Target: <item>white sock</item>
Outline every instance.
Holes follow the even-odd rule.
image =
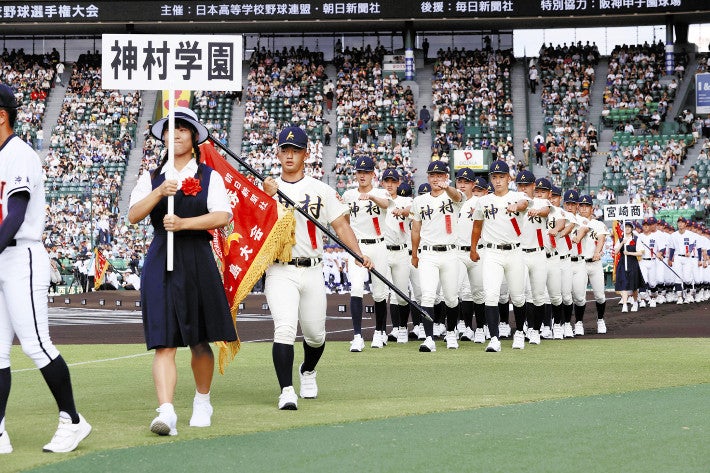
[[[172,403],[162,403],[159,408],[160,412],[173,413],[175,412],[174,407]]]
[[[60,419],[71,420],[71,416],[67,413],[63,411],[60,411],[59,413],[59,417]]]
[[[195,400],[205,401],[208,402],[210,401],[210,392],[203,394],[196,391],[195,396]]]

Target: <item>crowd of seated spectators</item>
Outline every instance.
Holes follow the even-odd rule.
[[[195,112],[200,120],[208,130],[213,138],[223,144],[228,146],[229,129],[231,125],[231,120],[233,107],[233,103],[237,96],[237,93],[232,91],[195,91],[193,98],[193,103],[192,108]]]
[[[248,83],[244,91],[245,118],[244,118],[241,156],[253,167],[266,175],[279,176],[281,172],[276,155],[277,134],[284,126],[293,125],[302,127],[309,136],[311,142],[310,155],[306,163],[306,174],[318,178],[323,174],[322,162],[323,84],[326,78],[324,61],[322,52],[312,52],[306,48],[300,47],[273,51],[262,48],[252,54],[248,76]]]

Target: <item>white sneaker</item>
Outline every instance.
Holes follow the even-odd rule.
[[[386,340],[395,342],[398,340],[399,332],[399,327],[393,327],[390,333],[386,336]]]
[[[282,392],[279,397],[278,406],[279,410],[297,410],[297,402],[298,398],[292,385],[282,388]]]
[[[565,338],[572,338],[574,337],[574,333],[570,322],[566,322],[563,327],[563,334]]]
[[[416,339],[420,338],[419,337],[420,329],[420,325],[415,325],[412,330],[412,332],[415,336]]]
[[[474,333],[473,343],[478,343],[482,343],[481,344],[485,342],[485,333],[484,329],[480,328],[477,328]]]
[[[558,324],[554,324],[552,329],[553,335],[553,339],[558,340],[562,340],[564,337],[564,331],[562,325]]]
[[[509,324],[507,323],[500,323],[499,326],[499,335],[501,338],[505,337],[509,337],[511,334],[511,328]]]
[[[606,324],[604,319],[598,319],[597,322],[597,333],[600,334],[606,334],[607,332]]]
[[[650,303],[649,301],[649,307],[651,308],[655,308],[657,305],[656,301],[654,299],[651,299]]]
[[[435,343],[432,338],[433,337],[426,337],[423,343],[420,345],[419,350],[421,352],[434,352],[436,351],[436,347]]]
[[[463,320],[459,320],[456,328],[457,329],[459,333],[463,333],[466,329],[467,328]]]
[[[529,343],[531,344],[535,344],[539,345],[541,341],[541,335],[539,331],[532,329],[531,328],[528,332]]]
[[[638,308],[645,308],[647,305],[645,301],[641,299],[638,303]]]
[[[540,333],[540,337],[544,339],[551,339],[553,338],[553,334],[551,329],[549,326],[543,325],[541,328]]]
[[[627,304],[623,304],[621,312],[623,313],[627,313],[628,311],[628,306]]]
[[[459,346],[456,334],[454,331],[449,331],[451,332],[447,332],[445,338],[447,346],[447,349],[457,349],[460,347]]]
[[[577,336],[583,336],[584,334],[584,326],[582,321],[577,321],[574,327],[574,335]]]
[[[387,331],[381,331],[380,334],[380,340],[382,341],[382,345],[385,346],[387,345],[388,341],[388,336],[386,332]]]
[[[500,352],[501,350],[501,344],[498,338],[499,337],[491,337],[490,341],[485,351],[488,352]]]
[[[373,338],[371,344],[371,348],[383,348],[382,332],[376,330],[373,335]]]
[[[300,384],[300,397],[307,399],[313,399],[317,398],[318,390],[316,380],[317,370],[301,372],[302,364],[299,366]]]
[[[418,340],[424,340],[427,338],[423,324],[419,324],[419,329]]]
[[[513,341],[512,348],[515,349],[521,349],[521,350],[525,348],[525,337],[524,332],[517,330],[516,331],[513,337]]]
[[[685,299],[685,303],[694,303],[695,301],[694,295],[690,294],[688,295],[687,295]]]
[[[51,441],[43,447],[43,452],[63,453],[70,452],[76,449],[79,443],[90,434],[92,427],[84,418],[80,413],[79,416],[79,423],[73,424],[70,418],[64,417],[60,414],[58,428]]]
[[[166,403],[162,405],[156,411],[160,414],[150,423],[150,430],[154,433],[163,436],[169,435],[174,436],[178,434],[176,427],[177,420],[177,416],[172,405]]]
[[[639,308],[639,304],[636,302],[635,302],[631,305],[630,310],[630,312],[637,312]]]
[[[433,333],[434,336],[440,338],[446,335],[446,328],[445,324],[434,324]]]
[[[193,401],[193,412],[189,424],[192,427],[207,427],[211,426],[211,417],[213,413],[213,408],[209,400],[204,400],[195,398]]]
[[[12,452],[13,450],[10,440],[9,435],[7,431],[5,431],[0,434],[0,454],[8,454]]]
[[[362,352],[365,346],[364,341],[361,335],[355,335],[353,340],[351,341],[350,346],[350,352]]]
[[[658,304],[662,304],[666,302],[666,298],[662,295],[658,295],[656,299],[656,303]]]
[[[462,333],[461,338],[459,338],[463,341],[473,341],[475,337],[475,333],[470,327],[466,327]]]
[[[407,329],[407,327],[398,327],[397,343],[408,343],[409,339]]]

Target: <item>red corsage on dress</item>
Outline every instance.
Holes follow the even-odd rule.
[[[202,189],[199,179],[193,177],[189,177],[184,179],[182,183],[181,188],[182,192],[187,196],[196,196]]]

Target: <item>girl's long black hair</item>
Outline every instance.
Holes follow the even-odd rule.
[[[175,122],[175,128],[186,128],[190,130],[192,139],[193,156],[195,156],[196,162],[199,166],[201,159],[200,150],[198,140],[199,135],[195,127],[190,122],[176,117]],[[163,158],[160,163],[151,174],[151,179],[153,179],[160,174],[168,159],[167,145],[163,153]],[[163,129],[160,136],[164,136],[164,134],[169,122],[166,120],[164,124]],[[198,166],[198,173],[197,178],[200,179],[201,175],[201,170]]]

